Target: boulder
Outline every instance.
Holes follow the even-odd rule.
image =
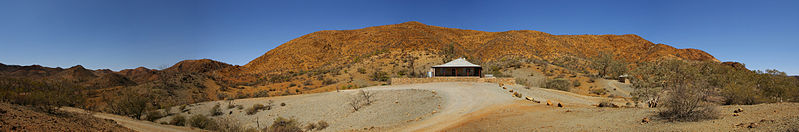
[[[545,105],[552,106],[552,104],[550,100],[547,100],[546,103],[547,104]]]
[[[642,119],[642,123],[646,123],[650,122],[650,119],[648,117],[645,117]]]
[[[565,107],[560,103],[558,103],[557,106],[560,107]]]
[[[739,113],[743,112],[743,109],[741,108],[739,108],[733,111],[735,113]]]
[[[751,123],[746,127],[749,128],[754,128],[758,127],[759,124],[757,123]]]

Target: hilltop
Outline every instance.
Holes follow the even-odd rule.
[[[354,63],[354,59],[372,53],[383,51],[419,51],[428,53],[441,54],[451,50],[451,55],[469,57],[472,61],[485,62],[514,57],[539,59],[549,61],[566,56],[584,58],[595,56],[600,52],[612,52],[616,58],[622,59],[632,62],[639,62],[667,58],[704,61],[719,61],[711,55],[703,51],[695,49],[679,49],[663,44],[656,44],[632,34],[622,35],[554,35],[538,31],[524,30],[519,30],[500,32],[490,32],[450,28],[427,25],[418,22],[412,21],[399,24],[370,27],[352,30],[331,30],[314,32],[292,40],[273,49],[243,66],[245,73],[271,73],[289,71],[311,70],[330,65],[346,65],[350,63]]]

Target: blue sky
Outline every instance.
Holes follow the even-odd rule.
[[[165,68],[181,60],[207,58],[237,65],[243,65],[273,48],[299,36],[321,30],[356,29],[366,27],[416,21],[431,25],[484,31],[535,30],[555,34],[636,34],[656,43],[666,44],[679,48],[694,48],[706,51],[723,61],[736,61],[745,63],[749,69],[777,69],[793,75],[799,74],[799,53],[799,1],[738,1],[734,0],[704,1],[640,1],[470,1],[320,1],[210,0],[0,0],[0,63],[20,65],[37,64],[52,67],[70,67],[79,64],[91,69],[107,69],[118,70],[142,66],[150,68]]]

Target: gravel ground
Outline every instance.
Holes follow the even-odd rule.
[[[368,88],[363,90],[374,94],[374,103],[364,106],[359,111],[354,111],[349,104],[350,97],[357,96],[358,90],[344,90],[340,92],[331,92],[314,94],[262,98],[241,99],[232,101],[234,105],[241,105],[245,108],[241,110],[235,108],[231,109],[227,109],[228,101],[217,101],[194,104],[189,107],[190,111],[182,114],[188,117],[194,114],[210,115],[210,109],[217,104],[221,104],[224,115],[216,116],[208,116],[215,118],[230,118],[235,120],[246,127],[254,128],[258,127],[263,128],[272,124],[272,121],[279,116],[286,118],[295,118],[303,127],[309,123],[315,123],[319,121],[325,121],[331,125],[323,131],[360,130],[367,128],[392,126],[422,119],[429,116],[435,111],[439,110],[438,106],[442,103],[442,98],[429,90],[409,89],[384,90],[380,88]],[[268,104],[269,100],[274,102],[271,110],[263,110],[253,115],[247,115],[245,110],[251,107],[255,104]],[[157,120],[158,122],[171,120],[171,116]],[[280,103],[285,103],[285,106],[281,106]],[[176,107],[173,111],[177,111]]]

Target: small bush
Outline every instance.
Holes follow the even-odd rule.
[[[579,80],[574,80],[572,83],[574,87],[578,87],[581,86],[581,82],[580,84]]]
[[[286,106],[286,104],[282,102],[281,101],[280,106]]]
[[[172,119],[169,123],[170,125],[181,126],[185,126],[186,124],[185,125],[186,121],[186,118],[183,116],[181,115],[177,115],[172,118]]]
[[[257,130],[247,130],[242,124],[235,120],[229,117],[220,117],[222,118],[218,118],[214,119],[215,122],[217,127],[216,131],[223,132],[254,132]]]
[[[604,102],[600,102],[598,105],[598,107],[616,107],[618,106],[614,104],[606,101],[602,101]]]
[[[186,112],[190,111],[187,109],[187,105],[183,104],[185,105],[182,105],[178,108],[182,111],[180,112]]]
[[[217,129],[216,122],[205,116],[201,115],[197,114],[199,115],[194,115],[189,119],[189,123],[191,126],[192,127],[196,127],[202,129],[212,130],[216,130]]]
[[[228,98],[228,95],[224,93],[217,93],[217,99],[222,100]]]
[[[380,71],[376,71],[371,75],[370,76],[371,80],[374,81],[380,81],[384,82],[389,80],[388,74],[385,72]]]
[[[518,98],[521,98],[522,96],[523,95],[517,92],[514,92],[513,95]]]
[[[269,92],[268,90],[263,90],[258,92],[257,92],[252,95],[255,97],[270,97]]]
[[[268,127],[266,131],[271,132],[302,132],[302,130],[298,125],[298,124],[295,119],[288,119],[281,117],[279,117],[275,119],[275,120],[272,124],[272,125]]]
[[[313,123],[310,123],[306,125],[305,128],[306,131],[311,131],[316,129],[317,127],[317,125]]]
[[[251,115],[255,114],[261,110],[264,109],[268,109],[266,108],[268,107],[261,104],[254,104],[252,107],[247,109],[246,112],[247,110],[247,115]]]
[[[350,98],[350,102],[348,103],[350,106],[354,111],[358,111],[361,107],[368,105],[369,105],[374,101],[373,96],[374,94],[370,92],[363,90],[359,90],[356,94],[355,96],[351,96]]]
[[[232,102],[232,101],[231,99],[228,103],[227,109],[231,109],[236,107]]]
[[[322,81],[323,85],[329,85],[337,83],[338,82],[332,79],[326,78],[328,79],[324,79],[323,83]]]
[[[146,120],[151,121],[151,122],[161,118],[165,115],[163,114],[162,113],[162,112],[155,110],[151,111],[150,111],[145,114],[145,116]]]
[[[366,73],[366,69],[362,68],[359,68],[358,67],[357,72],[361,74],[365,74]]]
[[[593,89],[589,91],[593,94],[599,95],[603,95],[607,94],[607,90],[603,89],[604,88],[600,88],[596,89]]]
[[[330,126],[329,125],[327,122],[323,121],[319,121],[318,123],[317,121],[317,130],[322,130]]]
[[[221,109],[220,104],[217,103],[211,110],[210,113],[213,117],[214,116],[222,115],[223,113]]]
[[[570,81],[567,80],[562,78],[555,78],[557,79],[549,80],[546,84],[547,88],[560,90],[564,91],[568,91],[570,90],[572,86]]]

